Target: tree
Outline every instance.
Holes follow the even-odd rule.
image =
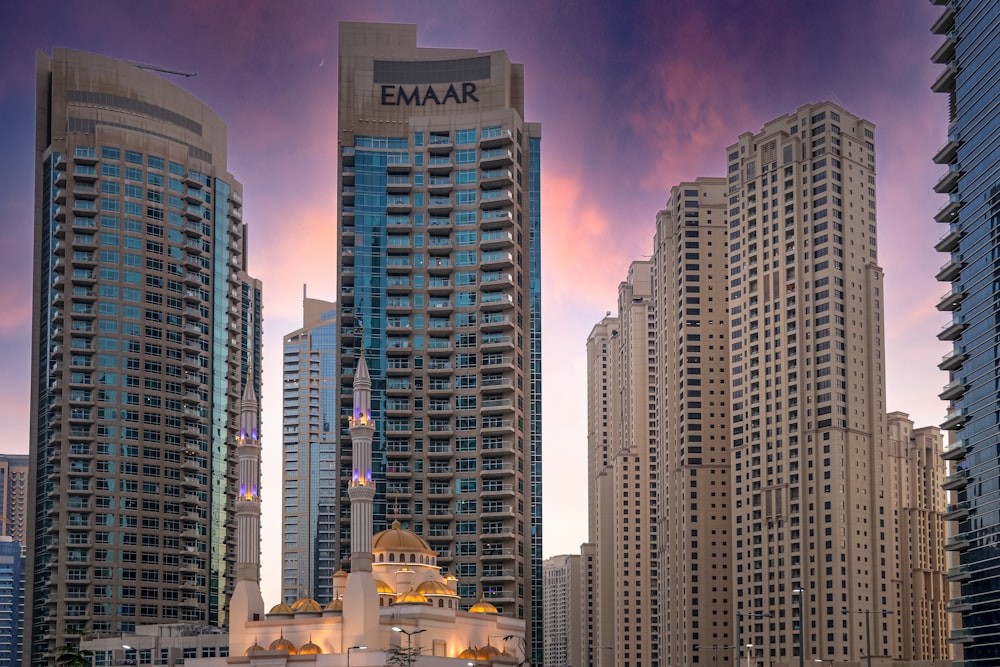
[[[422,652],[422,648],[414,647],[410,649],[403,647],[390,647],[386,652],[387,655],[386,662],[387,667],[412,667],[414,661]]]
[[[82,636],[76,640],[76,645],[69,644],[55,647],[55,667],[91,667],[93,652],[89,650],[85,650],[81,648]]]

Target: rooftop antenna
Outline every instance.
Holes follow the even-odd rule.
[[[141,63],[128,60],[124,61],[128,63],[145,70],[180,76],[187,78],[197,76],[197,73],[186,72],[162,67],[154,65]]]

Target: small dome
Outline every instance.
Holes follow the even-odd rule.
[[[497,614],[499,613],[496,607],[491,603],[482,598],[479,602],[472,606],[469,610],[470,613],[480,613]]]
[[[478,659],[478,647],[474,646],[471,646],[461,652],[458,657],[464,659]]]
[[[291,614],[295,611],[288,605],[284,603],[279,603],[270,610],[269,614]]]
[[[395,593],[391,587],[387,583],[380,579],[375,578],[375,582],[378,594],[385,594],[394,595]]]
[[[296,648],[292,642],[282,636],[272,642],[268,649],[272,651],[286,651],[291,655],[295,655],[297,652]]]
[[[317,655],[322,654],[322,649],[317,645],[309,641],[300,648],[298,652],[299,655]]]
[[[321,612],[321,607],[314,599],[307,597],[303,597],[295,602],[291,607],[294,612]]]
[[[426,596],[431,595],[455,597],[459,597],[447,584],[434,580],[423,581],[417,588],[416,591]]]
[[[425,596],[419,592],[411,591],[398,596],[395,601],[395,604],[428,604],[429,602]]]
[[[255,643],[246,649],[243,655],[248,657],[254,654],[265,651],[265,649],[261,646],[255,642]]]
[[[338,597],[331,600],[325,607],[325,611],[343,611],[343,599]]]
[[[372,552],[387,551],[418,551],[434,553],[427,542],[422,538],[411,531],[402,529],[398,520],[394,520],[389,529],[373,535]]]
[[[500,655],[500,651],[495,647],[489,644],[479,648],[478,653],[478,659],[483,660],[489,660],[499,655]]]

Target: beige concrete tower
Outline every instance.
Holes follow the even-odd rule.
[[[619,319],[609,313],[591,330],[586,345],[588,388],[588,542],[583,549],[590,593],[585,608],[585,632],[581,635],[585,650],[582,659],[586,665],[611,665],[612,652],[601,648],[614,644],[614,576],[615,550],[614,527],[615,505],[611,448],[617,420],[619,395],[615,384],[617,375],[619,338]]]
[[[757,660],[776,667],[798,665],[801,646],[807,659],[858,660],[870,640],[874,655],[894,655],[900,641],[901,601],[891,591],[897,568],[891,555],[899,553],[894,533],[880,528],[894,521],[886,440],[886,424],[882,269],[877,265],[874,125],[830,103],[818,103],[767,123],[759,133],[744,133],[727,149],[730,301],[733,505],[735,552],[733,570],[737,636]],[[805,633],[800,637],[792,612],[799,605],[798,587],[804,588]]]
[[[726,249],[728,233],[725,210],[727,184],[723,178],[701,178],[672,187],[666,207],[657,215],[653,259],[656,341],[657,423],[659,431],[659,446],[656,461],[661,637],[670,638],[662,643],[662,665],[694,664],[731,665],[733,639],[728,619],[731,602],[730,559],[732,554],[730,485],[729,386]]]
[[[552,556],[543,563],[544,613],[544,666],[560,667],[570,665],[583,665],[585,644],[580,635],[580,622],[581,598],[583,591],[581,579],[581,556],[577,554]]]
[[[25,543],[27,509],[26,505],[28,481],[29,459],[28,455],[18,455],[0,454],[0,536],[6,535],[12,537],[15,542]]]

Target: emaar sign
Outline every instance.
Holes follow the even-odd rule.
[[[477,87],[475,83],[467,82],[460,84],[460,88],[456,88],[456,84],[450,84],[443,94],[432,86],[413,86],[410,90],[401,85],[381,85],[381,105],[404,105],[422,106],[432,103],[439,105],[445,104],[449,99],[461,105],[470,101],[480,102],[476,95]]]

